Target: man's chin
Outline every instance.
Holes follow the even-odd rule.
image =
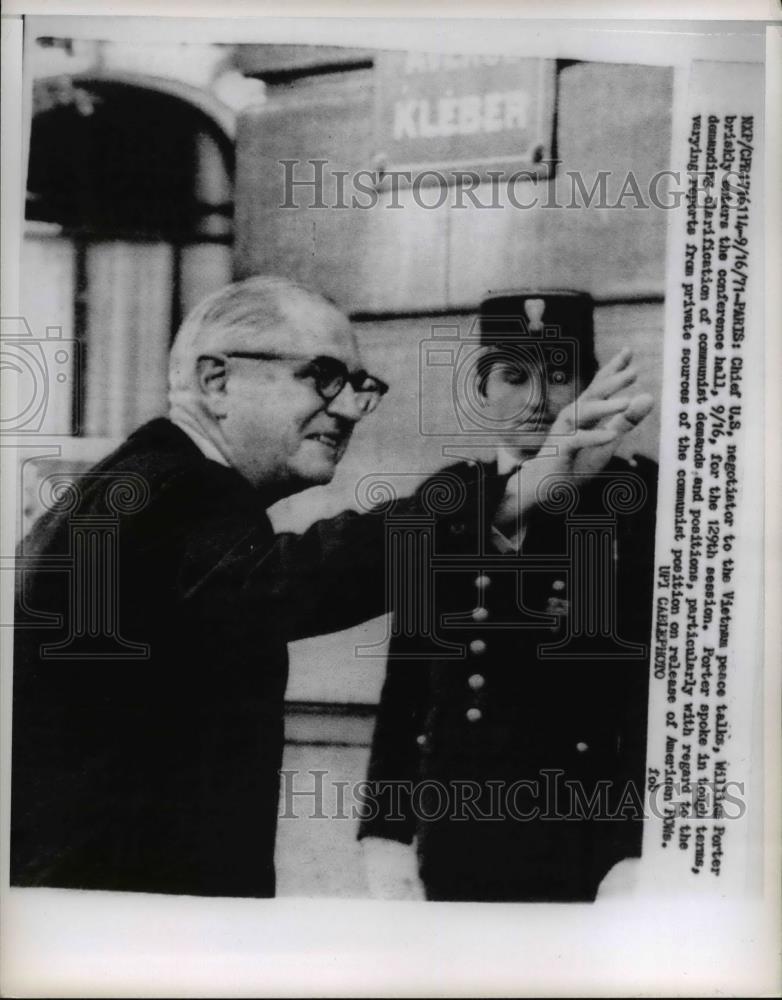
[[[338,465],[346,451],[346,442],[340,442],[336,447],[307,438],[301,448],[291,459],[289,465],[289,472],[304,484],[299,488],[304,489],[310,486],[325,485],[333,479]]]
[[[294,475],[302,484],[302,489],[330,483],[334,477],[339,459],[326,459],[316,462],[312,461],[296,466],[292,471]]]

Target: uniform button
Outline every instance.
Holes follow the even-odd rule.
[[[562,579],[558,579],[552,582],[552,589],[557,592],[562,592],[565,588],[565,581],[561,580]]]
[[[488,610],[484,607],[480,606],[474,609],[472,613],[472,617],[474,621],[479,622],[485,621],[488,618],[489,614]]]
[[[472,707],[467,710],[466,714],[466,718],[471,722],[475,722],[479,721],[482,717],[482,712],[477,708]]]
[[[469,645],[470,652],[474,655],[482,655],[487,650],[487,645],[485,641],[481,639],[472,640]]]
[[[481,574],[477,576],[474,582],[476,587],[481,590],[485,589],[490,585],[491,581],[490,577],[485,574]]]
[[[422,734],[417,736],[416,741],[417,744],[422,747],[426,745],[427,739],[426,735]]]
[[[581,741],[576,744],[576,748],[578,752],[582,753],[586,752],[589,748],[587,743]]]
[[[476,673],[470,676],[467,682],[470,688],[476,691],[481,689],[485,683],[485,678],[481,675]]]

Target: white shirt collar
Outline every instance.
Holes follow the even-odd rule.
[[[500,553],[519,553],[527,530],[525,524],[514,538],[507,538],[496,526],[492,525],[491,532],[494,546]],[[497,469],[498,475],[508,474],[519,467],[521,462],[517,455],[510,449],[501,445],[497,449]]]
[[[196,428],[173,417],[170,420],[189,437],[199,449],[205,457],[222,465],[228,467],[229,463],[212,441],[211,441]]]

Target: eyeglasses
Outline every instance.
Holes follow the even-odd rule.
[[[302,368],[295,374],[302,379],[311,378],[318,394],[327,402],[334,400],[343,390],[346,384],[350,384],[358,408],[363,416],[374,411],[389,388],[386,383],[362,370],[351,372],[342,361],[328,356],[320,356],[310,359],[304,359],[301,355],[286,353],[232,351],[226,353],[226,357],[242,358],[269,361],[296,361],[303,362]]]

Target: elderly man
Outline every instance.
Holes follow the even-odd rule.
[[[439,561],[434,581],[433,634],[420,635],[400,620],[391,645],[369,770],[372,793],[365,799],[366,818],[361,828],[372,893],[383,897],[475,901],[589,901],[615,863],[640,854],[648,658],[653,573],[656,465],[640,457],[631,464],[612,456],[623,435],[648,415],[653,399],[637,393],[607,421],[606,401],[631,392],[637,376],[629,350],[622,351],[598,372],[593,348],[592,303],[587,295],[568,292],[520,292],[489,297],[481,312],[482,352],[474,369],[477,397],[498,444],[495,463],[458,463],[431,478],[422,491],[459,481],[464,503],[437,526],[432,546]],[[518,515],[504,531],[498,531],[499,513],[512,502]],[[615,437],[601,440],[600,420]]]
[[[286,495],[331,480],[358,421],[376,407],[387,386],[364,371],[346,316],[319,296],[286,280],[260,277],[222,289],[198,306],[179,330],[170,358],[170,417],[145,424],[98,466],[66,488],[20,546],[15,658],[11,874],[12,884],[251,896],[274,895],[273,861],[289,640],[346,627],[383,611],[383,518],[349,512],[298,535],[274,535],[265,509]]]
[[[345,315],[314,293],[283,279],[258,277],[218,291],[187,317],[171,349],[170,418],[151,421],[71,487],[59,489],[59,502],[41,518],[20,548],[15,650],[11,878],[14,884],[218,895],[267,896],[275,894],[274,853],[288,640],[348,627],[385,610],[385,515],[349,513],[317,523],[301,535],[274,534],[265,509],[288,494],[330,481],[358,420],[375,408],[387,387],[364,370]],[[574,440],[603,444],[615,437],[612,431],[584,428]],[[628,401],[605,399],[593,416],[619,413]],[[510,488],[505,522],[511,523],[518,504]]]

